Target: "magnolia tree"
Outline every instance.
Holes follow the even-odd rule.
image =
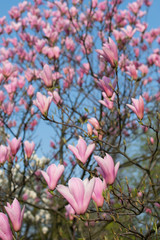
[[[148,12],[152,1],[146,0],[128,1],[125,5],[122,0],[106,0],[102,1],[94,0],[59,0],[55,1],[36,0],[32,1],[23,1],[9,11],[10,18],[0,17],[0,33],[1,37],[0,58],[0,128],[1,134],[0,145],[0,239],[4,240],[19,239],[37,240],[42,239],[109,239],[159,239],[160,220],[159,216],[160,200],[158,196],[160,189],[158,174],[160,169],[158,162],[160,155],[159,147],[160,95],[160,78],[158,74],[160,70],[160,28],[152,29],[146,21]],[[43,141],[43,137],[50,140],[50,147]]]

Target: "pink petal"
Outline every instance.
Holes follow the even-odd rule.
[[[69,184],[68,182],[70,192],[74,198],[81,212],[81,209],[83,209],[84,194],[85,192],[84,185],[82,180],[78,178],[72,178],[69,180]]]
[[[86,162],[90,155],[91,155],[95,148],[95,144],[93,143],[94,144],[89,144],[89,147],[88,145],[87,150],[85,154],[85,162]]]
[[[82,160],[83,160],[87,149],[87,145],[84,139],[82,138],[81,137],[78,141],[78,143],[76,147],[78,150],[79,155],[80,155]]]
[[[49,185],[50,181],[48,174],[44,171],[41,170],[41,173],[43,176],[48,185]]]
[[[137,111],[135,107],[129,104],[125,104],[134,112],[137,116]]]
[[[65,186],[60,184],[61,185],[58,185],[56,189],[57,189],[58,192],[62,195],[63,195],[63,196],[70,204],[75,211],[77,213],[79,209],[78,208],[77,202],[76,202],[74,198],[70,192],[68,187]]]
[[[83,210],[85,214],[86,209],[87,210],[89,203],[91,199],[95,184],[95,178],[93,178],[89,181],[90,180],[86,179],[82,182],[84,182],[85,191],[83,206]]]
[[[120,162],[117,162],[115,166],[115,176],[116,178],[117,174],[120,164]]]
[[[73,153],[76,157],[77,159],[81,160],[81,156],[80,156],[77,148],[71,145],[68,146],[68,147]]]

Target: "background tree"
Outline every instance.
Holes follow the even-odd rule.
[[[16,233],[13,225],[12,233],[16,239],[90,239],[158,239],[160,223],[159,214],[160,203],[159,194],[159,123],[160,119],[159,110],[160,91],[159,87],[160,55],[160,28],[149,30],[146,20],[151,1],[145,0],[130,1],[124,10],[122,0],[99,1],[95,0],[89,1],[74,0],[70,1],[48,1],[37,0],[21,2],[9,10],[10,22],[4,17],[0,18],[1,46],[0,51],[0,115],[1,133],[0,157],[1,169],[0,174],[1,212],[6,213],[4,206],[9,202],[18,205],[15,196],[25,208],[21,233]],[[73,198],[71,202],[66,197],[64,190],[68,183]],[[92,199],[88,208],[84,199],[88,197],[90,192]],[[83,198],[83,189],[88,195]],[[90,180],[86,186],[86,177]],[[8,222],[2,213],[7,226]],[[68,201],[72,206],[67,207]],[[60,185],[56,188],[59,180]],[[4,232],[1,226],[0,231]]]

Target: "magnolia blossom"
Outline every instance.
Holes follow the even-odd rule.
[[[28,95],[31,97],[35,94],[34,93],[35,88],[31,85],[30,84],[27,90]]]
[[[7,141],[9,145],[10,150],[12,155],[15,156],[19,149],[21,145],[21,138],[16,139],[18,138],[13,138],[11,142],[8,138]]]
[[[105,99],[101,100],[98,101],[109,109],[111,109],[109,110],[113,109],[115,94],[115,92],[110,99],[109,99],[105,93],[104,91],[102,94],[104,98]]]
[[[33,100],[33,104],[37,106],[43,115],[47,115],[48,113],[49,108],[52,101],[52,96],[47,98],[47,97],[39,92],[38,92],[36,96],[37,96],[37,99],[35,100]]]
[[[0,145],[0,164],[2,164],[7,160],[8,154],[8,147],[4,146],[5,145]]]
[[[110,38],[109,37],[108,42],[105,42],[102,48],[102,50],[96,50],[103,59],[111,64],[112,67],[116,67],[116,66],[118,62],[118,52],[117,47],[113,40]]]
[[[136,80],[138,77],[138,72],[134,64],[130,64],[130,65],[126,67],[127,71],[126,73],[130,76],[131,76],[133,80]]]
[[[52,87],[53,85],[53,80],[51,67],[49,65],[45,64],[42,71],[41,70],[40,76],[41,78],[44,82],[47,87]]]
[[[152,136],[150,139],[151,144],[153,145],[154,143],[154,138]]]
[[[71,220],[73,220],[74,216],[72,216],[76,213],[75,212],[71,205],[69,204],[65,206],[66,211],[65,216],[69,218]]]
[[[21,208],[20,205],[17,199],[15,198],[12,204],[10,205],[8,202],[6,207],[5,205],[5,209],[7,213],[9,216],[10,220],[11,220],[14,231],[16,231],[16,232],[20,230],[21,228],[22,223],[23,219],[24,212],[25,208],[25,205],[22,210],[21,212]]]
[[[91,136],[93,132],[92,126],[89,124],[87,124],[87,127],[88,135]]]
[[[54,92],[48,92],[49,95],[52,96],[52,99],[55,104],[58,105],[58,104],[62,104],[63,101],[62,100],[58,92],[56,91],[52,91]]]
[[[140,95],[139,99],[136,99],[132,98],[132,104],[134,105],[127,104],[127,105],[137,116],[140,120],[142,120],[144,115],[144,102],[142,97]]]
[[[78,143],[76,147],[75,147],[71,145],[70,145],[67,147],[71,150],[78,160],[80,160],[84,165],[91,154],[94,150],[95,148],[95,144],[93,143],[94,144],[89,144],[88,148],[87,145],[85,141],[82,137],[80,137]]]
[[[95,178],[95,183],[94,190],[92,195],[92,199],[93,199],[97,206],[98,207],[102,207],[103,205],[104,199],[103,195],[103,191],[105,191],[106,187],[106,183],[104,179],[103,178],[103,182],[100,178]]]
[[[106,153],[106,157],[105,155],[104,159],[98,156],[94,156],[95,159],[100,167],[97,167],[97,169],[101,175],[102,175],[106,182],[106,184],[113,184],[116,178],[120,163],[119,161],[114,167],[114,162],[112,158],[109,154]]]
[[[124,28],[122,28],[122,31],[125,33],[128,38],[132,38],[135,33],[137,29],[133,29],[129,24],[126,29]]]
[[[4,213],[0,213],[0,239],[5,240],[12,240],[13,238],[9,222],[8,218]]]
[[[47,169],[46,173],[45,171],[41,171],[41,175],[42,174],[44,178],[47,183],[50,190],[54,190],[55,189],[58,182],[58,181],[63,173],[64,171],[64,166],[59,164],[57,167],[55,164],[51,164]]]
[[[33,152],[35,147],[35,144],[32,140],[31,144],[29,141],[25,141],[24,144],[24,149],[28,159],[29,158],[30,158]]]
[[[87,121],[89,121],[89,123],[93,125],[93,126],[96,130],[101,129],[101,128],[97,119],[95,118],[91,118]]]
[[[115,89],[117,83],[117,79],[115,79],[113,83],[111,82],[110,78],[104,76],[102,79],[99,80],[101,81],[97,81],[98,86],[100,87],[103,92],[105,92],[108,98],[112,97],[113,93],[114,93],[114,89]]]
[[[94,188],[95,182],[95,178],[93,178],[89,181],[90,180],[86,179],[83,181],[81,179],[77,178],[71,178],[69,181],[68,186],[70,187],[67,187],[63,185],[58,185],[57,188],[58,192],[63,195],[64,199],[65,197],[66,199],[78,215],[79,214],[84,214],[86,211],[88,207]]]

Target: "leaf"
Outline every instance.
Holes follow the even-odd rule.
[[[83,109],[88,113],[89,113],[89,110],[86,108]]]

